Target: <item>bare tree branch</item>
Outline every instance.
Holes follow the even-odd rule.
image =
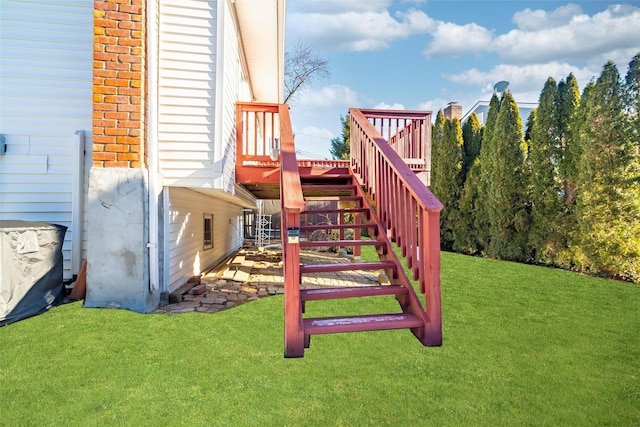
[[[330,74],[330,70],[329,61],[315,54],[310,46],[298,42],[292,52],[285,52],[285,74],[284,78],[285,92],[284,104],[289,102],[299,90],[303,89],[311,84],[313,80],[327,78]]]

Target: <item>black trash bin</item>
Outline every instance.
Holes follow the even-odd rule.
[[[64,295],[62,247],[67,227],[55,224],[14,220],[0,220],[0,327],[41,313],[63,301]]]

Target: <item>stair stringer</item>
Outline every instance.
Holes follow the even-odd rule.
[[[418,338],[423,345],[428,345],[426,334],[425,332],[429,327],[427,314],[423,307],[417,294],[403,267],[401,262],[393,248],[392,243],[387,235],[387,229],[379,219],[369,200],[369,195],[363,189],[363,185],[356,185],[356,195],[362,196],[362,201],[363,207],[369,211],[369,222],[371,225],[368,232],[385,245],[381,248],[378,248],[377,252],[381,261],[389,261],[395,263],[397,275],[395,276],[387,274],[391,284],[402,286],[407,289],[407,294],[395,296],[404,313],[410,313],[420,318],[423,322],[423,326],[418,328],[411,328],[411,332]],[[358,182],[358,177],[352,174],[354,182]]]

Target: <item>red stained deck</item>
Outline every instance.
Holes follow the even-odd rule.
[[[281,219],[285,289],[285,357],[302,357],[312,335],[319,334],[407,328],[426,346],[436,346],[442,343],[440,295],[440,265],[439,212],[443,207],[415,173],[430,171],[430,112],[369,110],[351,109],[351,161],[297,160],[287,105],[239,103],[237,107],[237,139],[236,180],[260,199],[280,199],[282,212]],[[308,318],[304,316],[305,302],[318,303],[328,299],[345,298],[356,301],[362,297],[395,297],[401,312],[324,318]],[[391,284],[358,288],[341,288],[333,290],[300,290],[301,276],[307,274],[325,274],[352,270],[384,271]],[[370,245],[376,248],[380,261],[339,264],[300,265],[300,247],[330,246],[352,247],[355,255],[359,255],[361,246]],[[422,292],[426,296],[424,304],[420,301],[392,246],[398,246]],[[306,216],[315,214],[337,215],[337,223],[308,225]],[[312,240],[312,232],[337,232],[340,239],[327,242]],[[338,208],[323,208],[313,211],[311,201],[338,201]],[[371,240],[361,240],[361,230],[367,230]],[[345,239],[346,230],[351,230],[354,238]]]

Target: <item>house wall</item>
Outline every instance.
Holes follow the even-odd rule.
[[[7,147],[6,154],[0,153],[0,219],[15,219],[56,223],[68,227],[63,246],[64,278],[68,279],[78,272],[80,266],[77,260],[86,258],[86,234],[82,233],[88,171],[91,160],[91,128],[93,1],[20,1],[0,0],[0,135],[4,136]],[[76,135],[77,131],[84,132],[85,138]],[[84,243],[72,247],[73,240]]]
[[[159,166],[165,185],[174,186],[214,188],[216,167],[214,150],[215,142],[216,63],[217,55],[217,1],[177,0],[159,0],[159,103],[158,146]]]
[[[160,0],[159,105],[158,153],[160,169],[166,186],[218,189],[234,194],[235,175],[235,104],[240,98],[249,98],[246,74],[241,63],[240,43],[232,6],[228,1]]]
[[[149,182],[147,135],[147,77],[146,72],[150,65],[147,58],[147,3],[139,0],[119,0],[115,2],[94,1],[93,54],[93,154],[89,180],[87,217],[90,226],[88,230],[87,287],[85,307],[119,307],[142,312],[152,311],[158,306],[161,292],[157,283],[150,283],[149,224]]]
[[[169,198],[169,258],[169,290],[172,291],[182,285],[191,277],[221,262],[226,257],[241,247],[243,242],[243,207],[188,189],[171,186],[168,190]],[[203,249],[204,217],[205,213],[213,215],[213,249]]]

